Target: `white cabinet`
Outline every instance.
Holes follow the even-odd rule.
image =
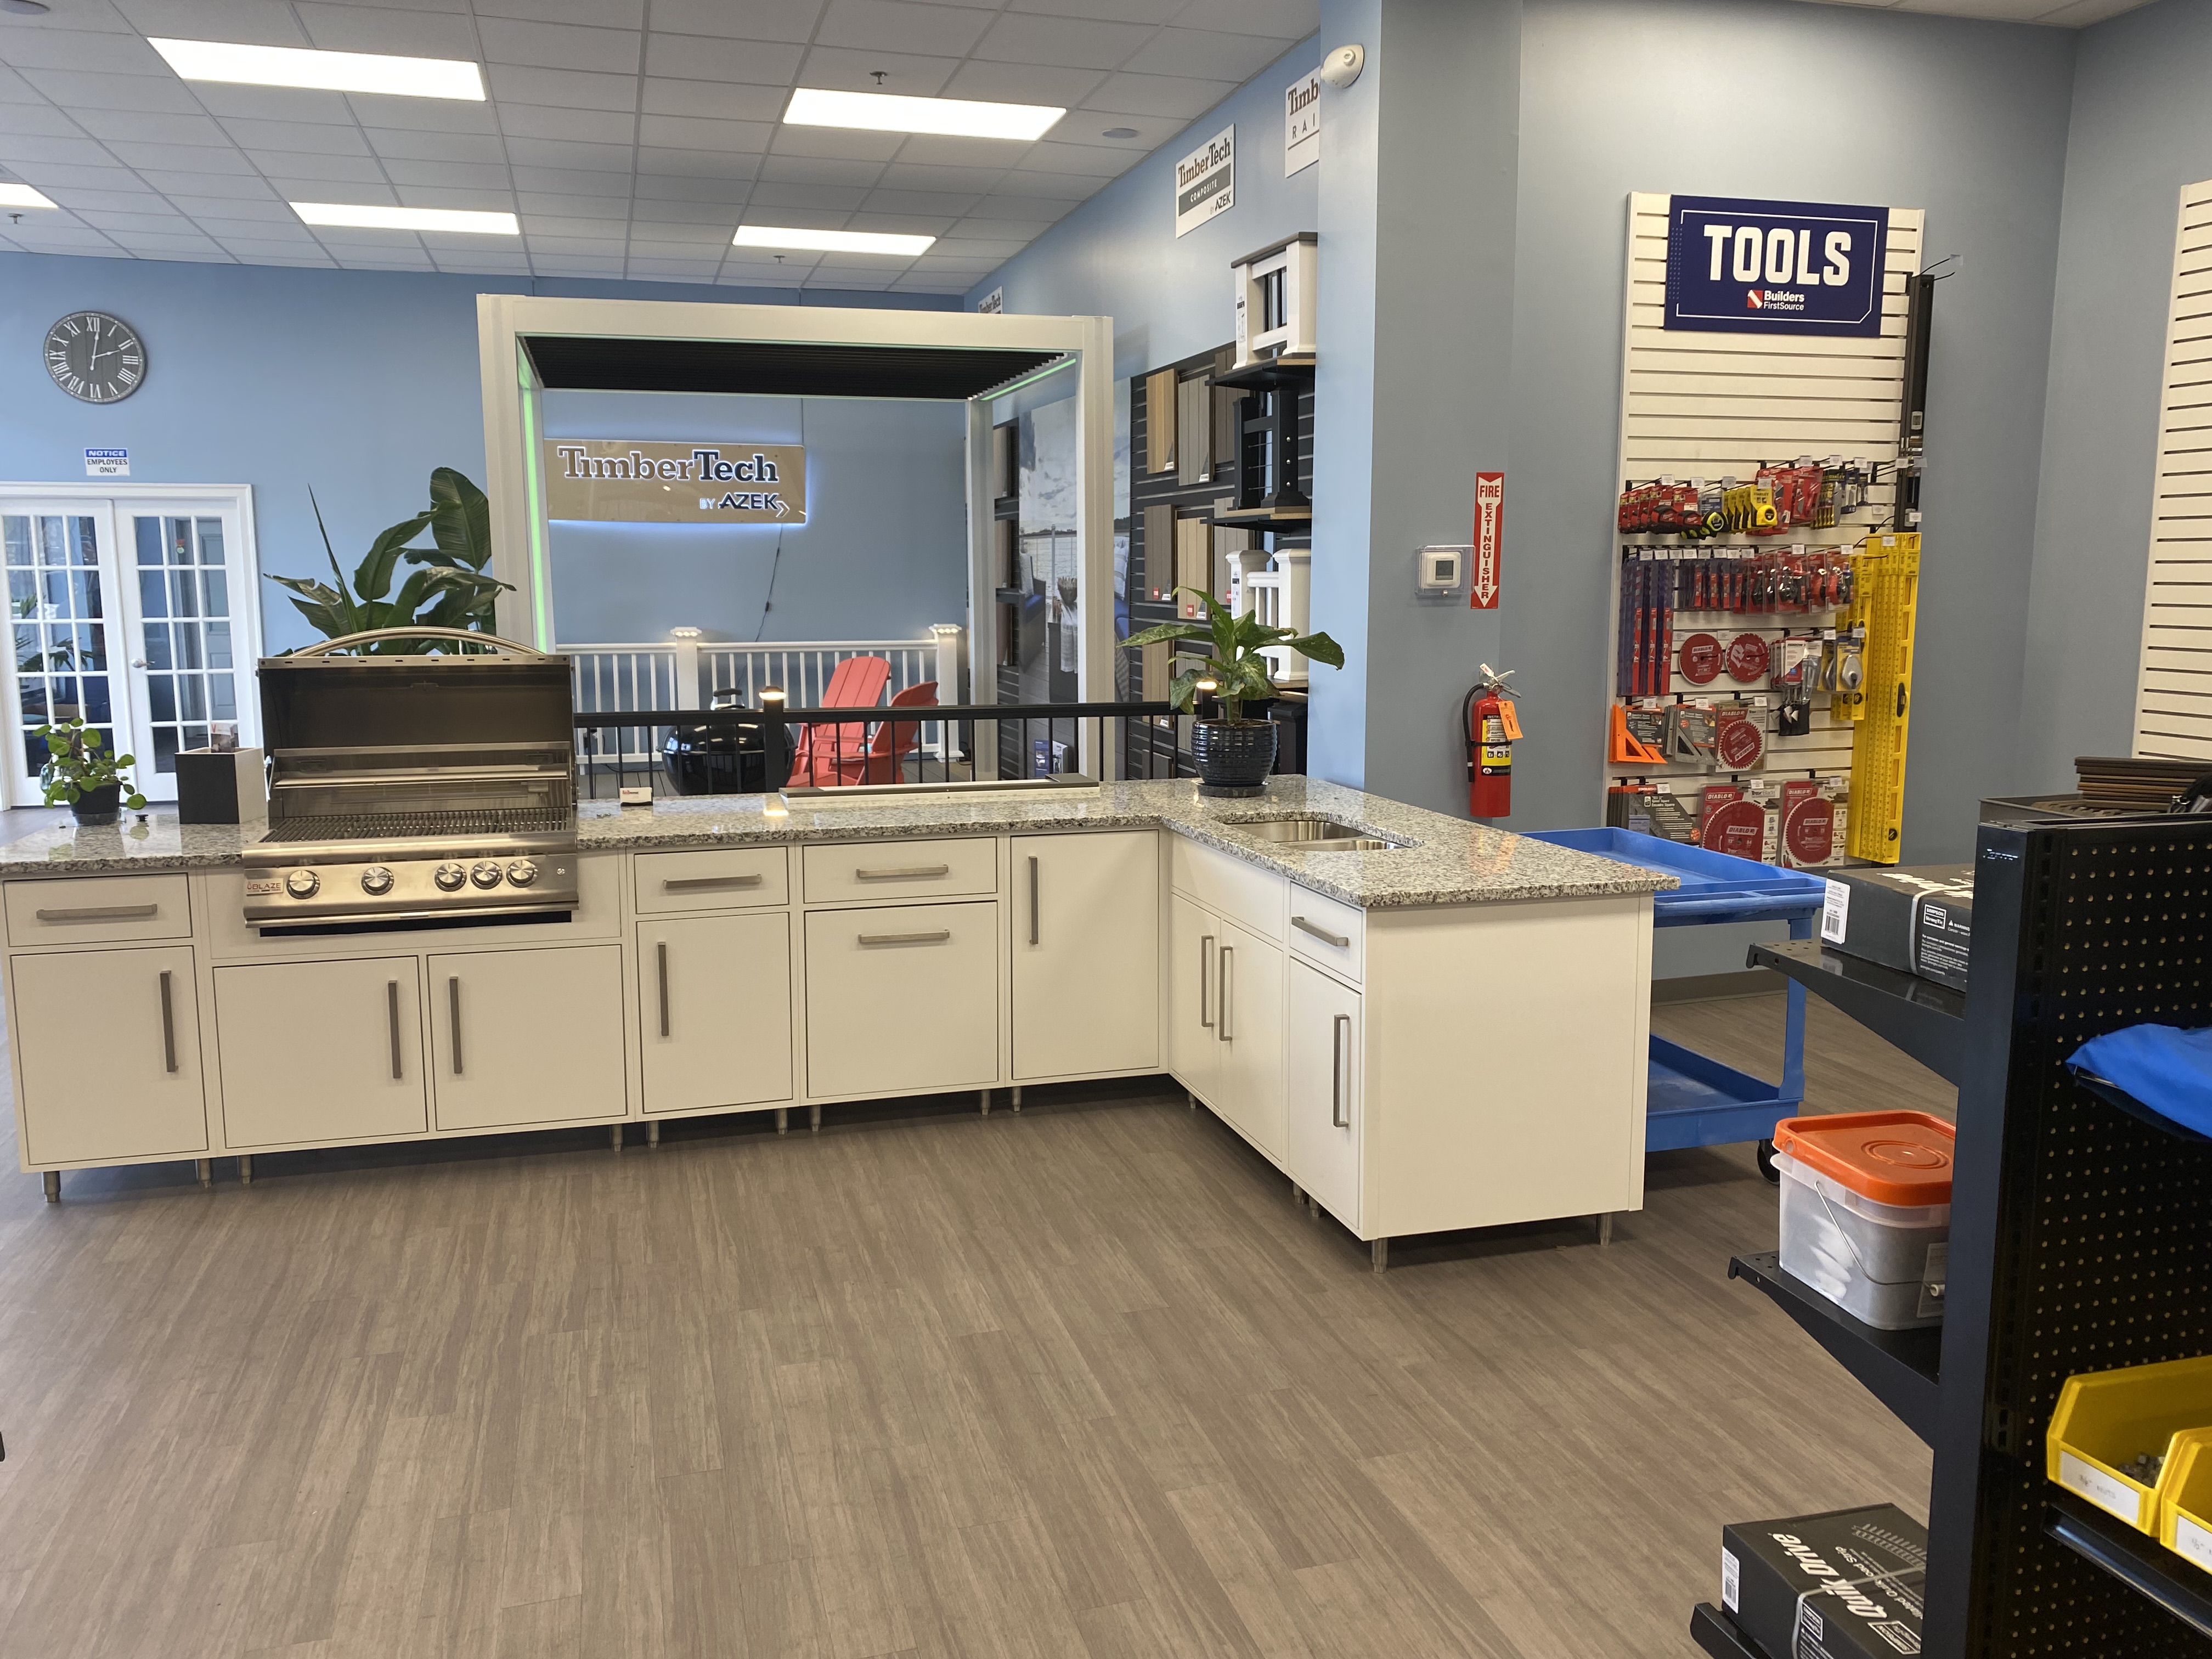
[[[413,957],[218,968],[214,975],[225,1145],[236,1149],[412,1137],[427,1130],[418,959]]]
[[[1158,1064],[1158,841],[1154,831],[1125,832],[1029,836],[1012,838],[1012,1075],[1017,1081],[1149,1069]]]
[[[1257,1147],[1279,1162],[1284,1156],[1288,1114],[1284,1087],[1284,1031],[1285,956],[1282,949],[1235,922],[1224,923],[1216,957],[1216,1033],[1220,1048],[1219,1075],[1211,1104]]]
[[[1217,954],[1225,925],[1181,892],[1170,895],[1169,911],[1167,1030],[1170,1069],[1188,1090],[1212,1105],[1221,1068],[1222,1058],[1215,1015]]]
[[[999,904],[987,902],[816,910],[805,915],[807,1091],[817,1097],[918,1092],[992,1085],[999,1079]]]
[[[1362,1029],[1361,995],[1300,960],[1290,963],[1287,1005],[1287,1167],[1291,1176],[1316,1201],[1357,1234],[1360,1227]]]
[[[430,956],[428,961],[433,1046],[430,1060],[437,1127],[441,1131],[536,1126],[623,1117],[627,1110],[622,950],[617,945]]]
[[[686,918],[641,924],[638,929],[644,1111],[649,1117],[787,1101],[793,1095],[792,990],[789,917],[781,912]]]
[[[58,952],[13,958],[10,1029],[18,1051],[24,1163],[28,1166],[132,1160],[204,1152],[209,1145],[193,954],[190,945]]]

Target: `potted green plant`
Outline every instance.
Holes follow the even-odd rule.
[[[1211,594],[1194,588],[1176,588],[1200,599],[1206,610],[1206,621],[1188,620],[1159,624],[1132,635],[1125,643],[1131,647],[1183,640],[1205,640],[1213,649],[1198,667],[1183,669],[1171,684],[1168,699],[1178,710],[1193,711],[1200,690],[1208,690],[1219,704],[1219,718],[1195,721],[1191,750],[1200,773],[1200,794],[1212,796],[1249,796],[1260,794],[1274,763],[1278,732],[1272,720],[1244,719],[1244,704],[1277,696],[1262,649],[1284,646],[1315,661],[1340,669],[1343,650],[1325,632],[1297,636],[1291,629],[1262,624],[1253,613],[1234,614]]]
[[[125,798],[123,769],[136,764],[132,755],[113,755],[99,729],[88,726],[82,718],[71,717],[38,728],[31,734],[46,741],[48,757],[39,775],[46,805],[68,802],[79,825],[99,825],[116,823],[122,804],[135,811],[147,806],[146,799],[133,786]]]

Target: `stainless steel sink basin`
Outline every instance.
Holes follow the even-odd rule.
[[[1273,845],[1288,853],[1304,853],[1393,850],[1403,848],[1407,843],[1377,836],[1351,824],[1314,815],[1287,815],[1229,823],[1223,827]]]

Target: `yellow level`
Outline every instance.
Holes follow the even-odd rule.
[[[1866,624],[1862,695],[1847,714],[1854,724],[1851,786],[1845,850],[1850,856],[1878,864],[1894,864],[1899,860],[1910,716],[1910,696],[1921,539],[1917,532],[1884,532],[1868,537],[1856,560],[1854,603],[1848,622]]]

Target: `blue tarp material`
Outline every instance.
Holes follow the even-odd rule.
[[[2212,1136],[2212,1027],[2188,1030],[2158,1024],[2142,1024],[2105,1034],[2083,1043],[2070,1058],[2069,1066],[2106,1079],[2164,1117],[2200,1133]]]

